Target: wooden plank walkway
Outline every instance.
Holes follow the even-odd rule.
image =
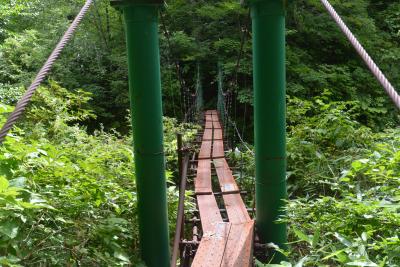
[[[213,143],[213,147],[212,156],[214,159],[217,158],[224,158],[224,147],[223,140],[214,140]]]
[[[213,128],[206,128],[204,131],[204,132],[203,136],[202,141],[212,141],[213,139]]]
[[[213,140],[223,140],[223,138],[222,129],[214,129],[213,136]]]
[[[210,194],[212,193],[211,174],[211,163],[210,159],[199,159],[198,163],[196,179],[195,180],[195,193],[198,194]]]
[[[240,194],[240,190],[235,180],[231,170],[224,156],[223,132],[219,120],[218,114],[216,110],[209,110],[205,112],[205,129],[201,146],[198,158],[197,174],[195,178],[195,192],[197,199],[197,205],[199,210],[203,235],[192,265],[196,267],[228,266],[243,267],[252,266],[254,221],[250,217],[245,206]],[[211,176],[211,164],[214,165],[218,179],[220,189],[228,216],[228,222],[224,222],[219,208],[213,192]]]
[[[211,153],[212,141],[203,141],[201,145],[201,146],[198,158],[199,160],[202,159],[210,159],[211,155]]]

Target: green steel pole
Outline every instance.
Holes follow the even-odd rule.
[[[252,0],[251,5],[253,40],[253,62],[254,102],[256,170],[256,224],[259,236],[262,242],[273,242],[281,248],[286,249],[287,238],[286,225],[274,222],[283,214],[284,201],[287,197],[286,188],[286,127],[285,118],[286,114],[285,93],[285,7],[284,0]],[[278,263],[285,258],[281,253],[275,253],[272,263]]]
[[[158,4],[138,3],[138,1],[123,1],[121,5],[125,19],[127,50],[129,74],[129,86],[132,116],[135,164],[136,175],[140,245],[142,258],[147,266],[152,267],[169,266],[169,243],[166,190],[165,164],[163,142],[163,123],[162,110],[158,32]]]

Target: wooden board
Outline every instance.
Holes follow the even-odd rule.
[[[195,192],[196,194],[203,193],[212,193],[211,174],[211,164],[210,159],[200,159],[198,162],[197,173],[195,179]]]
[[[241,193],[237,193],[235,194],[229,194],[223,195],[223,198],[228,216],[230,222],[237,224],[238,223],[243,223],[248,221],[251,220],[240,194]]]
[[[213,146],[212,157],[215,158],[223,158],[224,156],[224,148],[223,141],[221,140],[216,140],[213,142]]]
[[[230,169],[225,159],[226,158],[220,158],[218,159],[214,159],[213,161],[216,171],[220,186],[221,190],[221,192],[233,192],[240,193],[239,189]]]
[[[212,141],[203,141],[201,145],[201,146],[198,158],[201,159],[209,159],[211,156],[211,151]]]
[[[205,267],[220,266],[223,258],[226,245],[231,225],[230,223],[218,223],[215,227],[214,233],[209,233],[203,236],[201,240],[200,244],[198,248],[193,262],[191,267]]]
[[[219,159],[214,159],[213,162],[213,164],[216,169],[219,168],[229,168],[228,164],[227,163],[225,158],[217,158]]]
[[[223,138],[222,129],[214,129],[213,138],[215,140],[222,140]]]
[[[205,124],[205,129],[212,129],[213,127],[213,122],[211,120],[207,120]]]
[[[242,224],[233,224],[231,225],[227,242],[225,249],[224,255],[222,260],[221,267],[247,267],[252,266],[252,257],[254,229],[254,222],[252,220]]]
[[[208,128],[207,130],[207,127],[204,131],[204,132],[203,136],[202,141],[212,141],[213,136],[213,132],[212,128]]]
[[[219,121],[213,121],[212,124],[213,124],[213,128],[216,129],[221,129],[221,125]]]
[[[216,224],[222,222],[223,222],[223,220],[218,206],[215,198],[214,195],[197,195],[197,200],[200,216],[203,233],[204,234],[208,232],[213,232]]]

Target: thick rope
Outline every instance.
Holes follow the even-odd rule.
[[[70,39],[88,10],[91,4],[92,4],[92,0],[87,0],[85,4],[80,11],[53,51],[43,66],[38,73],[34,80],[20,100],[18,102],[14,110],[10,115],[0,131],[0,144],[3,142],[8,133],[16,122],[21,116],[29,103],[34,93],[39,86],[45,78],[52,67],[55,61],[59,56],[61,52]]]
[[[400,97],[398,93],[379,68],[363,47],[346,25],[329,2],[328,0],[321,0],[322,3],[328,11],[329,13],[335,21],[351,43],[376,78],[383,87],[398,109],[400,109]]]

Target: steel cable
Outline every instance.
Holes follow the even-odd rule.
[[[237,127],[236,123],[228,116],[227,116],[226,120],[232,125],[235,131],[238,136],[239,139],[242,144],[248,151],[249,152],[254,156],[254,153],[252,149],[250,149],[244,140]],[[224,112],[226,115],[227,111],[224,103]],[[224,100],[223,100],[224,102],[226,101]]]
[[[160,13],[160,20],[164,35],[166,38],[168,49],[167,48],[168,57],[169,61],[171,59],[172,51],[171,47],[170,34],[167,28],[164,19],[165,21],[163,14],[167,15],[166,10],[163,10],[165,11]],[[176,60],[172,59],[174,63],[175,67],[176,74],[179,82],[180,88],[180,99],[181,99],[179,107],[181,112],[182,116],[185,116],[184,111],[185,108],[186,110],[186,107],[182,107],[182,101],[184,98],[182,95],[184,85],[180,72],[179,64]]]
[[[373,74],[379,82],[383,87],[398,109],[400,110],[400,97],[399,95],[393,86],[388,80],[373,60],[366,51],[341,18],[329,2],[328,0],[321,0],[322,3],[343,32],[356,50],[368,67]]]
[[[254,156],[254,152],[248,147],[243,138],[243,133],[241,134],[237,127],[236,120],[236,98],[232,91],[228,91],[224,93],[221,87],[223,99],[223,105],[222,103],[224,113],[226,118],[224,121],[224,127],[226,130],[230,122],[234,130],[234,140],[236,134],[240,141],[245,148]],[[250,9],[248,15],[246,21],[244,25],[246,27],[242,31],[241,42],[236,62],[235,71],[235,82],[238,87],[238,80],[237,78],[239,70],[241,60],[244,53],[244,45],[246,41],[246,34],[248,34],[248,25],[250,17]],[[230,112],[231,114],[234,108],[235,120],[231,119]],[[232,105],[233,100],[235,105],[233,109]],[[226,131],[226,134],[229,134],[229,131]],[[227,96],[228,100],[225,99],[225,96]],[[244,133],[244,124],[243,126],[243,131]],[[229,107],[232,109],[229,111]],[[246,115],[246,108],[245,113]],[[234,100],[231,99],[234,98]]]
[[[13,126],[22,115],[24,111],[29,103],[34,93],[39,86],[43,81],[52,67],[55,61],[59,56],[61,52],[70,39],[82,20],[89,8],[92,3],[92,0],[87,0],[85,4],[82,8],[79,13],[69,27],[45,63],[38,73],[34,80],[20,100],[18,102],[14,110],[10,115],[0,131],[0,144],[3,142],[8,133],[12,128]]]

